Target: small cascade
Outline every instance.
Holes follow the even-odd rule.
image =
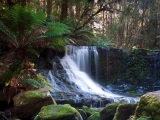
[[[108,103],[117,102],[121,102],[136,103],[139,99],[140,98],[135,98],[127,97],[111,93],[111,92],[92,80],[89,74],[92,68],[91,67],[91,59],[93,60],[94,58],[94,66],[96,77],[98,73],[96,70],[98,69],[98,53],[96,49],[96,47],[89,47],[83,46],[79,47],[71,46],[67,46],[66,54],[63,58],[59,60],[59,62],[63,67],[58,70],[58,64],[54,64],[54,68],[56,68],[56,70],[50,70],[47,77],[54,87],[53,97],[58,101],[58,100],[62,102],[59,103],[62,103],[66,101],[65,99],[73,100],[72,101],[72,103],[77,104],[81,104],[85,105],[86,104],[91,106],[89,107],[103,107]],[[97,82],[98,78],[95,78],[96,80]]]
[[[88,58],[89,54],[88,47],[86,46],[81,46],[77,47],[73,46],[67,46],[66,55],[66,56],[70,56],[72,60],[76,63],[77,67],[82,71],[88,73],[90,70],[90,65],[89,56]]]
[[[95,69],[97,69],[98,65],[97,66],[98,60],[98,53],[95,46],[89,49],[89,48],[85,46],[79,47],[71,46],[67,46],[68,48],[66,52],[65,58],[61,59],[61,63],[66,71],[69,77],[70,81],[74,82],[78,87],[80,89],[83,91],[93,94],[97,94],[102,96],[116,98],[114,101],[116,102],[117,101],[123,97],[112,93],[101,86],[93,81],[90,77],[86,74],[89,69],[90,66],[87,65],[91,64],[89,62],[89,52],[91,53],[92,51],[95,61]],[[134,99],[126,98],[127,101],[133,100]]]

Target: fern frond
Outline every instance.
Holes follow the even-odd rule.
[[[28,49],[27,52],[37,57],[41,56],[40,55],[36,50],[31,48],[32,49]]]
[[[48,48],[52,48],[58,51],[65,51],[65,47],[68,43],[69,45],[69,40],[67,38],[63,37],[55,37],[52,41],[51,39],[51,43],[48,47]]]
[[[68,26],[62,23],[58,22],[54,22],[47,25],[48,30],[45,35],[49,37],[50,38],[51,37],[60,36],[66,34],[71,34],[71,32],[68,28]]]
[[[7,42],[8,42],[14,45],[14,46],[18,46],[18,43],[17,43],[15,34],[2,22],[0,20],[0,38],[3,40],[7,40]]]
[[[69,30],[74,31],[72,30],[76,29],[78,23],[77,23],[76,19],[72,18],[70,19],[66,19],[62,22],[64,23],[68,26]]]
[[[22,84],[28,83],[26,84],[30,84],[33,88],[40,88],[44,87],[44,83],[36,80],[34,79],[25,79],[27,78],[23,79],[20,81]]]
[[[48,82],[46,77],[42,76],[41,74],[37,74],[37,76],[38,80],[44,83],[46,87],[47,86],[51,89],[49,90],[53,90],[53,86]]]
[[[46,21],[46,17],[45,13],[41,12],[36,12],[38,13],[34,14],[34,16],[36,23],[41,24],[39,25],[44,25],[45,21]]]
[[[82,36],[80,35],[85,35],[89,36],[94,37],[94,33],[93,33],[89,30],[85,29],[81,29],[81,30],[76,31],[75,35]]]

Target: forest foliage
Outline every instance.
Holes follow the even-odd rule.
[[[9,8],[15,4],[19,4],[23,6],[31,5],[35,7],[35,11],[37,12],[41,11],[45,13],[48,21],[54,21],[63,23],[69,26],[69,29],[72,33],[71,37],[73,42],[77,45],[100,45],[102,46],[111,45],[117,48],[127,49],[131,49],[136,47],[141,48],[158,49],[160,46],[160,34],[159,30],[160,18],[160,0],[57,0],[1,0],[0,5],[2,9]]]
[[[107,46],[130,50],[134,48],[157,49],[159,50],[160,46],[160,0],[1,0],[0,3],[0,86],[2,86],[2,90],[6,93],[6,98],[9,103],[13,96],[19,92],[30,89],[34,87],[41,87],[47,84],[44,79],[36,74],[34,67],[34,59],[40,57],[41,52],[47,48],[50,52],[53,49],[57,51],[61,51],[65,50],[65,44],[84,45]]]

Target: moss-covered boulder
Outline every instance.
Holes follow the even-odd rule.
[[[88,118],[86,112],[82,109],[78,109],[78,111],[81,115],[83,119],[83,120],[87,120]]]
[[[108,105],[100,111],[100,120],[113,120],[114,116],[116,112],[116,110],[119,105],[118,103],[112,103],[114,104],[110,104]]]
[[[98,112],[98,110],[85,106],[82,106],[82,109],[86,112],[87,116],[88,117],[89,117],[96,112]]]
[[[156,91],[154,92],[150,92],[142,96],[141,97],[138,105],[135,112],[135,120],[138,118],[142,117],[140,116],[145,116],[151,118],[153,120],[160,120],[160,91]]]
[[[37,116],[38,120],[80,120],[81,117],[79,112],[74,108],[72,107],[68,104],[63,104],[65,105],[50,105],[42,107],[40,111]]]
[[[95,112],[86,120],[100,120],[100,113],[99,112]]]
[[[43,88],[39,89],[30,91],[23,92],[14,96],[13,100],[14,104],[15,114],[16,112],[16,117],[21,118],[26,118],[31,117],[35,115],[40,111],[41,107],[46,106],[44,105],[56,104],[55,100],[52,97],[50,93],[47,88]]]
[[[137,104],[120,104],[118,107],[114,116],[114,119],[112,120],[125,120],[129,119],[131,115],[134,115],[136,107],[137,107]]]

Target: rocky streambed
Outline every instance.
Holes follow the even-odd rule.
[[[73,104],[60,103],[58,104],[55,99],[51,95],[47,87],[39,89],[20,93],[14,97],[13,101],[14,107],[4,110],[0,112],[0,119],[3,120],[20,120],[18,119],[25,120],[135,120],[139,119],[150,120],[159,120],[160,118],[160,110],[159,112],[160,104],[160,91],[150,92],[141,96],[139,102],[137,103],[128,103],[125,101],[117,102],[113,103],[107,102],[104,107],[100,108],[96,108],[85,106],[85,104],[80,107],[75,107],[71,105]]]

